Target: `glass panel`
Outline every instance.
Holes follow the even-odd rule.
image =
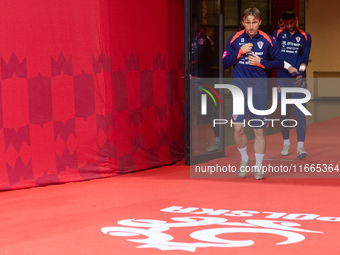
[[[189,99],[186,95],[186,104],[189,104],[190,115],[186,121],[190,122],[190,139],[189,143],[190,157],[190,164],[201,162],[224,156],[224,146],[223,127],[220,126],[215,128],[212,125],[212,118],[218,118],[223,112],[222,104],[223,95],[219,96],[217,91],[213,89],[213,84],[207,82],[214,78],[218,80],[220,75],[219,70],[221,62],[221,57],[223,53],[223,35],[220,37],[220,28],[223,32],[223,25],[220,25],[220,0],[191,0],[191,44],[190,82],[186,86],[190,87],[185,91],[190,91]],[[205,98],[207,114],[201,114],[202,101],[202,97]],[[216,98],[219,98],[218,103]]]
[[[238,23],[239,17],[238,18],[239,13],[238,8],[238,0],[225,0],[224,3],[224,17],[225,17],[224,21],[224,25],[227,26],[239,26],[240,24]]]
[[[191,152],[193,156],[197,156],[208,155],[219,151],[224,152],[224,146],[221,140],[223,137],[222,133],[224,126],[220,125],[213,126],[215,119],[221,119],[223,116],[223,91],[215,88],[215,84],[221,83],[222,79],[216,78],[198,78],[192,77],[190,81],[191,101],[190,103],[191,107],[190,112],[192,124],[191,127],[192,130],[191,135],[191,142],[192,148]],[[224,153],[221,155],[224,156]]]
[[[219,77],[220,52],[219,51],[219,0],[193,0],[192,3],[192,55],[192,64],[191,75],[198,77]]]
[[[305,30],[305,2],[304,0],[300,0],[299,3],[299,16],[298,14],[299,20],[299,28],[303,30]]]

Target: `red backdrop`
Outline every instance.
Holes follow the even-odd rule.
[[[271,1],[272,9],[271,13],[272,21],[272,28],[273,32],[279,28],[278,22],[281,18],[282,11],[286,9],[293,9],[298,17],[299,17],[299,0],[273,0]]]
[[[1,34],[0,47],[1,68],[0,99],[0,190],[14,189],[112,176],[123,173],[169,164],[182,158],[184,145],[184,100],[183,63],[183,0],[120,1],[96,0],[57,0],[43,1],[5,0],[0,9]]]

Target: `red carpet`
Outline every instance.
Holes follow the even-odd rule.
[[[1,216],[0,233],[0,254],[59,254],[192,254],[227,254],[339,254],[340,248],[337,244],[340,233],[339,193],[340,179],[266,179],[262,181],[256,181],[252,178],[244,179],[189,179],[189,167],[176,165],[111,178],[6,192],[0,193]],[[147,239],[145,235],[131,236],[112,236],[101,231],[104,227],[117,227],[132,228],[139,233],[154,233],[156,238],[151,238],[151,244],[143,248],[137,248],[149,243],[138,243],[130,240]],[[152,232],[149,225],[131,226],[118,221],[130,219],[165,221],[161,224],[155,225]],[[173,206],[194,207],[194,211],[185,213],[160,211]],[[297,243],[277,245],[288,238],[277,233],[293,234],[293,238],[305,238]],[[223,215],[227,213],[235,214],[237,210],[255,211],[243,217]],[[225,240],[241,241],[248,240],[245,247],[229,247],[237,244]],[[277,222],[275,228],[262,225],[273,221],[292,222],[281,224]],[[195,226],[195,221],[200,221],[209,216],[207,225]],[[164,223],[185,223],[182,227],[173,225],[166,229]],[[246,233],[227,233],[232,229]],[[188,219],[175,219],[175,217],[191,217],[188,224]],[[195,232],[198,237],[194,238],[189,235]],[[219,240],[215,240],[214,235],[219,233]],[[305,232],[301,229],[318,232]],[[266,212],[277,212],[283,214],[275,214]],[[248,233],[251,231],[259,231],[259,233]],[[173,249],[168,252],[161,249]],[[159,238],[164,242],[159,245]],[[220,234],[216,229],[222,229]],[[160,237],[157,233],[165,235]]]
[[[190,179],[189,167],[178,164],[110,178],[28,189],[4,192],[0,192],[0,254],[24,255],[29,254],[41,255],[80,254],[125,254],[203,254],[306,254],[310,255],[329,254],[339,254],[340,220],[339,191],[340,179],[308,179],[268,178],[258,182],[251,177],[243,179]],[[338,133],[326,133],[320,138],[311,135],[314,129],[309,126],[308,131],[309,138],[306,149],[310,154],[304,162],[322,161],[329,162],[333,159],[328,154],[331,148],[318,147],[316,143],[327,140],[328,144],[339,137]],[[267,138],[268,148],[272,147],[279,138],[274,135]],[[272,149],[268,154],[279,158],[277,150]],[[326,123],[338,123],[339,119],[333,119]],[[235,155],[234,162],[240,160]],[[317,122],[314,127],[319,128]]]
[[[266,148],[265,157],[263,163],[264,166],[282,166],[290,169],[290,173],[275,172],[268,173],[267,177],[288,178],[340,178],[340,133],[338,129],[340,125],[340,118],[335,118],[308,125],[305,145],[305,149],[308,153],[308,157],[301,160],[297,159],[296,155],[297,147],[297,138],[295,128],[290,131],[291,150],[289,156],[282,156],[280,153],[283,146],[283,142],[281,133],[270,135],[266,137]],[[236,145],[226,147],[225,151],[226,159],[218,159],[209,163],[221,163],[235,165],[239,165],[240,157]],[[250,167],[255,164],[254,151],[254,140],[248,141],[248,153],[251,159]],[[234,177],[237,177],[236,172]],[[316,166],[320,167],[318,170]],[[303,171],[309,171],[307,173]]]
[[[340,134],[339,130],[340,124],[340,117],[324,121],[311,124],[307,126],[305,148],[308,153],[308,159],[328,161],[340,160],[340,151],[339,147],[340,141]],[[281,150],[283,146],[283,142],[281,133],[270,135],[266,137],[266,149],[265,158],[268,159],[286,159],[284,160],[296,159],[297,138],[295,129],[290,129],[290,136],[291,146],[290,155],[283,157],[280,154]],[[226,157],[240,157],[235,145],[233,146],[226,147]],[[253,145],[255,140],[251,140],[248,144],[249,155],[254,155]]]

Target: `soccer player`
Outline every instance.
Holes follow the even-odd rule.
[[[282,18],[284,27],[274,32],[273,37],[277,42],[281,50],[281,55],[283,59],[299,70],[296,79],[292,79],[290,74],[286,70],[282,69],[277,70],[277,83],[279,100],[279,104],[281,107],[281,87],[299,87],[306,88],[306,68],[308,64],[309,56],[311,48],[311,35],[298,28],[298,19],[294,11],[295,10],[287,9],[282,12]],[[302,159],[303,157],[307,157],[307,153],[304,149],[304,145],[306,133],[306,118],[303,112],[302,113],[295,104],[293,107],[296,123],[297,121],[296,129],[298,141],[297,150],[297,158]],[[281,125],[281,132],[283,137],[284,143],[281,155],[288,155],[290,150],[290,145],[289,134],[290,128]],[[290,105],[286,107],[286,115],[280,115],[280,122],[285,119],[290,119],[291,107]],[[300,93],[287,93],[287,98],[296,99],[305,97]]]
[[[234,138],[239,151],[241,155],[240,167],[238,172],[240,177],[245,177],[250,160],[247,151],[247,144],[248,140],[244,130],[244,124],[249,115],[250,119],[256,119],[261,121],[253,121],[251,126],[258,126],[254,129],[255,139],[254,146],[256,163],[255,164],[255,180],[263,179],[263,172],[261,167],[264,156],[266,143],[264,133],[264,129],[267,125],[266,116],[259,116],[254,114],[249,111],[247,103],[247,87],[253,87],[253,105],[256,110],[267,110],[267,86],[266,79],[268,75],[266,69],[273,68],[286,68],[290,74],[298,71],[281,58],[281,54],[278,46],[270,36],[259,29],[262,19],[260,11],[256,8],[247,8],[241,16],[242,24],[245,29],[234,34],[228,40],[225,51],[223,55],[223,64],[224,68],[234,67],[232,76],[233,80],[233,84],[240,88],[245,96],[245,102],[244,107],[245,111],[245,115],[233,115],[233,105],[231,108],[231,117],[234,124]]]

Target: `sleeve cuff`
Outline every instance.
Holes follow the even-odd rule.
[[[288,62],[284,61],[284,69],[288,70],[289,66],[290,68],[291,66]]]
[[[304,65],[300,65],[299,70],[300,71],[304,72],[306,70],[306,66]]]
[[[241,56],[241,55],[245,53],[243,51],[241,47],[240,49],[237,56],[237,61]]]
[[[266,61],[263,59],[261,59],[259,65],[258,63],[258,67],[262,67],[260,68],[266,69],[264,65],[266,64],[264,62]]]

